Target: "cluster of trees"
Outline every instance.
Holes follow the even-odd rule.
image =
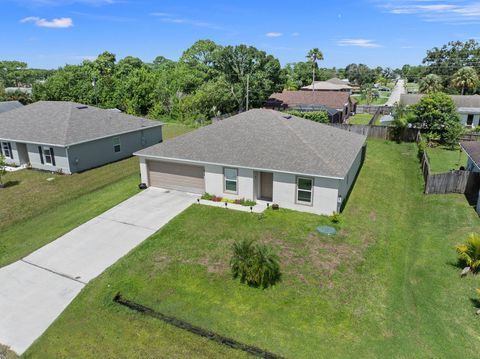
[[[36,69],[32,69],[28,68],[27,63],[19,61],[0,61],[0,87],[31,87],[35,82],[42,81],[46,80],[52,73],[53,75],[54,70]]]
[[[160,56],[151,63],[145,63],[137,57],[128,56],[118,61],[115,55],[109,52],[101,53],[95,61],[84,61],[78,65],[67,65],[53,72],[44,74],[46,81],[33,81],[33,100],[52,100],[73,101],[108,108],[117,108],[127,113],[161,119],[170,119],[186,123],[201,122],[219,114],[239,112],[248,108],[262,106],[272,93],[286,89],[296,90],[317,80],[326,80],[334,77],[347,78],[360,86],[381,82],[391,81],[397,74],[394,70],[378,68],[372,69],[363,64],[352,64],[343,69],[318,67],[318,62],[324,59],[320,49],[312,49],[306,56],[305,61],[287,64],[283,69],[275,57],[253,47],[244,45],[232,46],[221,46],[210,40],[199,40],[183,53],[178,61],[173,61]],[[18,64],[13,67],[20,67],[24,65]]]
[[[480,68],[480,44],[475,40],[469,40],[464,42],[458,41],[453,41],[440,47],[435,47],[427,52],[426,56],[423,60],[423,66],[411,66],[405,65],[402,69],[403,76],[412,82],[418,82],[420,92],[425,93],[432,93],[441,91],[452,94],[471,94],[479,92],[480,83],[478,71]]]
[[[398,127],[404,127],[408,125],[421,129],[426,133],[425,137],[430,140],[439,142],[453,149],[457,147],[460,138],[464,132],[464,128],[461,123],[455,104],[449,95],[441,92],[436,92],[422,97],[418,104],[407,107],[403,105],[397,105],[394,110],[395,124]]]
[[[74,101],[109,108],[117,108],[128,113],[161,119],[166,117],[185,123],[200,122],[218,114],[241,111],[249,107],[260,107],[271,93],[282,90],[285,83],[285,76],[278,59],[253,47],[244,45],[232,46],[221,46],[210,40],[199,40],[185,51],[177,62],[172,61],[160,56],[151,63],[145,63],[137,58],[129,56],[118,61],[113,53],[105,52],[93,61],[85,61],[79,65],[68,65],[59,69],[44,83],[34,85],[34,100],[53,100]]]

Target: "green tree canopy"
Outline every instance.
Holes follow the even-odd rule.
[[[414,116],[411,117],[410,122],[414,124],[418,127],[440,135],[444,142],[447,138],[449,131],[455,131],[458,127],[460,121],[455,104],[449,95],[441,92],[437,92],[422,97],[418,104],[414,105],[413,110]]]
[[[443,87],[442,83],[442,79],[437,75],[433,74],[429,74],[419,81],[419,89],[421,93],[429,94],[442,91]]]
[[[471,91],[477,88],[479,83],[479,79],[476,71],[471,67],[463,67],[454,74],[451,82],[452,86],[460,90],[462,95],[464,95],[466,91]]]

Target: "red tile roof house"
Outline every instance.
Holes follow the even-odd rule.
[[[350,117],[351,113],[356,111],[356,101],[352,98],[348,92],[334,91],[284,91],[281,93],[276,93],[272,94],[265,104],[265,108],[281,110],[291,109],[292,110],[302,110],[303,108],[323,106],[339,111],[338,120],[333,119],[333,122],[337,122],[344,123]]]

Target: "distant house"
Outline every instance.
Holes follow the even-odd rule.
[[[24,165],[28,164],[37,169],[70,173],[79,172],[132,156],[134,152],[162,141],[162,124],[158,122],[117,112],[71,102],[41,101],[0,114],[0,153],[6,157],[8,163],[18,165]]]
[[[20,92],[28,95],[32,95],[32,88],[30,87],[7,87],[3,90],[8,94],[11,93]]]
[[[333,84],[342,85],[347,85],[353,87],[350,83],[348,79],[340,79],[335,77],[328,80],[326,81]]]
[[[160,144],[138,151],[135,155],[139,156],[142,181],[150,186],[202,194],[204,192],[230,199],[246,199],[272,202],[289,209],[328,215],[341,209],[343,201],[347,198],[362,164],[366,137],[312,121],[275,111],[263,109],[256,109],[239,114]]]
[[[333,82],[327,81],[317,81],[313,84],[302,87],[301,90],[306,91],[311,91],[315,88],[315,91],[336,91],[352,93],[352,87],[349,85],[345,83],[342,84],[336,83],[338,81]]]
[[[462,124],[468,127],[474,128],[480,125],[480,95],[450,95],[457,108],[457,112],[459,113]],[[401,94],[400,104],[408,106],[417,104],[424,95],[425,94]]]
[[[324,110],[329,113],[330,121],[336,123],[343,123],[348,119],[352,112],[356,112],[356,101],[352,98],[348,92],[336,91],[285,91],[281,93],[273,93],[265,103],[265,108],[279,110],[322,111]]]
[[[5,102],[0,102],[0,113],[2,113],[18,108],[23,107],[23,104],[18,101],[3,101]]]

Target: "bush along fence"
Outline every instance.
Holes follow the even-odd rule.
[[[367,138],[373,138],[387,140],[399,140],[407,142],[415,142],[419,131],[418,129],[408,128],[404,128],[399,130],[392,126],[374,126],[366,125],[344,124],[328,124],[328,125],[348,131],[367,136]]]
[[[425,184],[424,191],[425,194],[437,194],[458,193],[473,197],[477,195],[480,188],[480,173],[461,170],[457,170],[444,173],[432,174],[428,155],[425,150],[425,146],[422,140],[422,137],[419,131],[417,138],[417,141],[422,172]]]
[[[230,338],[226,337],[196,326],[171,316],[165,315],[152,309],[124,298],[123,298],[119,292],[113,299],[114,302],[140,313],[163,321],[176,327],[182,329],[199,336],[204,337],[217,343],[228,347],[234,349],[240,350],[257,357],[268,359],[282,359],[284,358],[254,346],[247,345]]]

